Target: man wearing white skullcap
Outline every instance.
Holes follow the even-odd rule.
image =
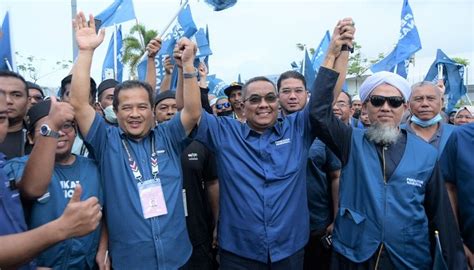
[[[314,101],[311,110],[313,128],[319,131],[319,138],[341,159],[342,167],[339,195],[339,212],[336,218],[333,235],[333,269],[427,269],[432,268],[435,230],[439,232],[444,257],[449,269],[462,269],[466,267],[466,261],[460,236],[454,218],[447,193],[439,173],[436,149],[413,134],[407,132],[399,127],[403,113],[407,107],[406,102],[410,95],[410,86],[405,79],[396,74],[388,72],[374,73],[361,85],[360,96],[371,123],[370,127],[364,130],[350,127],[342,123],[332,112],[333,98],[339,94],[337,90],[329,91],[321,85],[321,78],[328,84],[332,83],[335,71],[321,67],[313,89]]]

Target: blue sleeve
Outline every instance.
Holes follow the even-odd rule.
[[[180,156],[185,147],[192,141],[187,136],[183,125],[181,121],[180,112],[178,112],[173,118],[166,122],[160,124],[155,127],[155,136],[162,136],[168,141],[170,145],[169,149],[175,152],[176,156]]]
[[[220,143],[221,139],[219,135],[221,129],[231,128],[229,121],[238,121],[227,117],[217,117],[206,112],[206,111],[202,110],[201,118],[199,123],[197,129],[191,133],[191,137],[205,145],[207,148],[214,152],[215,152],[217,147]]]
[[[100,115],[96,113],[95,117],[87,135],[84,141],[89,145],[91,149],[89,149],[97,160],[102,160],[102,155],[108,142],[109,142],[108,137],[109,129],[118,129],[117,127],[111,126],[106,123],[104,119]]]
[[[4,171],[6,174],[8,178],[8,180],[13,179],[18,182],[21,180],[26,164],[27,161],[29,156],[22,156],[24,157],[15,158],[10,160],[5,163],[4,167]]]
[[[310,106],[305,106],[304,109],[293,114],[296,118],[295,123],[295,129],[305,138],[305,142],[309,148],[313,142],[316,137],[316,133],[314,129],[312,129],[310,118],[309,113],[310,115]],[[291,115],[286,118],[293,116]]]
[[[457,133],[455,130],[448,140],[441,155],[439,160],[441,175],[445,182],[450,182],[456,184],[456,177],[457,151],[458,146],[457,139]]]

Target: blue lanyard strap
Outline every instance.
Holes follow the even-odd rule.
[[[129,145],[127,141],[126,140],[122,138],[122,144],[127,154],[128,158],[129,166],[135,178],[138,182],[142,182],[143,181],[143,177],[141,173],[140,172],[138,164],[133,158],[129,149]],[[153,178],[156,179],[159,172],[159,169],[157,156],[155,148],[155,142],[153,134],[151,137],[151,156],[150,160]]]

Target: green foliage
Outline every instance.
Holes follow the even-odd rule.
[[[466,67],[467,65],[468,67],[470,63],[468,59],[459,57],[452,57],[452,60],[459,64],[460,64]]]
[[[143,24],[136,24],[130,29],[130,33],[123,40],[124,48],[123,63],[129,66],[130,75],[133,79],[137,77],[136,70],[138,64],[146,49],[146,45],[154,38],[159,34],[156,30],[147,30]]]

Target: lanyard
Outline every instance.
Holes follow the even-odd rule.
[[[121,138],[123,139],[121,140],[125,150],[127,153],[129,165],[135,178],[138,182],[142,182],[143,178],[142,174],[141,174],[137,163],[133,158],[130,152],[128,143],[125,139]],[[157,156],[155,149],[155,142],[153,134],[151,137],[151,156],[150,160],[153,178],[156,179],[159,171]]]

